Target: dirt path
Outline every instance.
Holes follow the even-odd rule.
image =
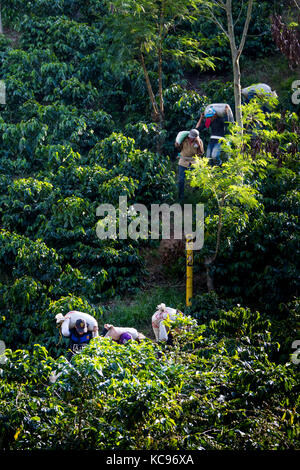
[[[179,282],[174,282],[174,275],[170,268],[178,262],[178,259],[182,257],[185,258],[185,240],[183,235],[182,240],[174,239],[174,221],[171,216],[170,225],[170,239],[160,239],[158,248],[146,248],[140,252],[141,256],[145,259],[146,268],[148,272],[148,276],[145,280],[148,287],[157,286],[173,286]],[[185,284],[185,279],[183,279],[178,284],[183,287]]]

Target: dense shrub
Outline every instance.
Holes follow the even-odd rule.
[[[248,303],[254,302],[262,306],[269,311],[275,311],[281,302],[285,302],[297,293],[298,285],[297,273],[299,268],[295,254],[298,249],[297,233],[299,229],[296,217],[285,213],[271,213],[256,221],[249,232],[248,228],[241,234],[238,241],[228,249],[227,254],[224,254],[216,271],[216,275],[226,295],[239,295]],[[225,261],[228,255],[230,263]]]
[[[1,339],[9,349],[0,358],[0,450],[60,449],[169,450],[283,450],[299,448],[299,376],[297,366],[291,359],[292,345],[299,333],[298,262],[298,219],[299,123],[290,96],[294,75],[280,77],[280,102],[281,116],[269,116],[262,131],[256,127],[251,136],[244,128],[245,145],[239,147],[244,163],[249,155],[254,170],[239,173],[234,164],[216,169],[215,175],[221,186],[229,181],[228,168],[244,183],[242,190],[255,189],[256,206],[245,206],[242,191],[234,206],[224,203],[219,254],[211,269],[216,291],[200,295],[198,287],[187,316],[172,324],[173,347],[146,340],[141,343],[131,342],[124,346],[102,337],[94,341],[70,362],[65,359],[69,340],[60,336],[54,316],[74,309],[92,314],[101,323],[115,321],[151,332],[151,315],[161,300],[184,309],[181,287],[185,273],[184,256],[179,258],[154,281],[160,284],[163,274],[172,277],[170,297],[163,286],[160,292],[146,295],[141,289],[135,302],[131,300],[143,284],[146,276],[144,254],[152,261],[147,240],[99,240],[96,235],[97,206],[108,202],[117,208],[120,196],[127,195],[128,203],[159,204],[176,201],[174,140],[178,131],[193,128],[206,104],[226,100],[233,108],[233,84],[223,82],[218,73],[227,73],[231,64],[229,42],[201,12],[193,23],[177,22],[165,42],[162,80],[165,118],[164,128],[154,121],[144,75],[136,56],[119,63],[110,45],[116,32],[106,27],[106,19],[114,13],[109,2],[94,0],[38,0],[34,2],[11,0],[8,8],[2,1],[3,26],[19,30],[0,37],[0,73],[7,86],[7,105],[1,105],[0,132],[0,304]],[[269,15],[271,3],[280,14],[284,2],[256,2],[242,61],[272,55],[275,49],[271,41]],[[215,253],[218,210],[223,194],[217,202],[202,185],[188,194],[194,202],[205,203],[205,245],[195,256],[195,272],[202,283],[203,260]],[[181,44],[182,57],[195,42],[215,58],[216,75],[199,75],[198,70],[179,64],[178,57],[164,55]],[[145,61],[157,100],[158,67],[150,53]],[[240,133],[232,136],[228,154],[235,155]],[[48,382],[52,372],[61,372],[55,385]],[[242,34],[242,20],[234,24],[237,37]],[[117,295],[122,306],[116,315],[114,308]]]
[[[51,285],[48,292],[51,297],[57,299],[61,297],[66,296],[71,292],[76,296],[83,296],[93,302],[96,302],[102,299],[103,287],[104,284],[107,279],[107,271],[98,267],[97,272],[89,273],[86,275],[82,273],[79,269],[73,268],[68,264],[64,269],[64,271],[58,279],[55,284]]]
[[[58,277],[61,272],[60,259],[57,253],[54,249],[47,247],[45,243],[40,240],[34,241],[22,236],[7,231],[1,230],[0,235],[0,247],[1,273],[4,277],[11,276],[16,279],[20,276],[29,275],[42,282],[51,282]]]
[[[175,335],[175,344],[180,344],[182,349],[169,350],[146,340],[139,344],[133,341],[124,347],[106,338],[97,338],[69,363],[62,357],[54,361],[43,347],[36,345],[31,353],[24,351],[6,351],[7,361],[1,367],[1,412],[0,425],[2,438],[1,449],[95,449],[196,450],[233,449],[237,450],[296,449],[300,438],[293,423],[299,418],[298,380],[293,365],[278,366],[267,359],[270,341],[263,322],[258,322],[259,316],[242,309],[226,313],[221,320],[212,324],[215,334],[186,320],[185,325],[191,328]],[[47,385],[51,371],[61,374],[54,385]],[[15,408],[15,397],[18,396],[18,413]],[[61,309],[57,304],[52,313]],[[225,333],[228,339],[219,335]],[[267,399],[268,407],[263,406]]]
[[[252,17],[252,21],[250,22],[249,31],[242,60],[253,57],[257,58],[272,54],[274,50],[271,33],[271,11],[275,8],[280,12],[287,6],[282,2],[275,1],[266,1],[254,2]],[[216,66],[219,70],[229,69],[231,65],[231,60],[230,49],[228,41],[224,34],[213,21],[207,19],[207,15],[202,14],[198,17],[196,22],[192,23],[191,28],[193,36],[202,44],[206,44],[206,52],[213,57],[217,57]],[[246,4],[235,3],[233,6],[233,15],[235,19],[235,33],[237,38],[241,38],[244,24],[241,18],[243,19],[247,8]],[[219,13],[218,18],[221,23],[226,24],[226,12],[221,10]],[[242,14],[239,13],[242,8]]]
[[[50,353],[56,357],[65,352],[68,346],[68,339],[61,337],[56,326],[55,315],[61,312],[64,316],[68,311],[75,310],[81,311],[92,314],[100,322],[101,314],[101,309],[93,306],[83,297],[76,296],[67,292],[67,274],[59,279],[58,283],[49,290],[47,290],[46,286],[28,276],[24,276],[17,279],[12,285],[1,285],[1,297],[2,305],[0,310],[1,336],[5,341],[6,345],[13,349],[26,348],[31,351],[35,343],[40,343],[48,349]],[[88,280],[82,276],[67,270],[73,287],[75,275],[80,283],[79,288],[88,287]],[[90,285],[90,289],[97,286]]]
[[[26,235],[35,234],[40,224],[44,222],[48,215],[55,198],[55,194],[53,186],[49,183],[32,178],[24,179],[15,179],[14,182],[8,186],[7,197],[5,200],[5,214],[3,218],[3,227],[9,230],[13,230]]]
[[[122,174],[128,179],[132,181],[131,185],[133,189],[133,182],[137,182],[135,191],[128,191],[128,197],[132,199],[134,194],[135,200],[147,204],[150,202],[154,203],[165,202],[173,198],[175,190],[175,176],[170,166],[168,158],[150,152],[146,150],[143,151],[136,149],[134,139],[125,137],[123,134],[114,133],[99,144],[98,143],[90,153],[90,161],[99,163],[101,166],[106,167],[116,175]],[[106,189],[105,194],[109,194]]]
[[[11,124],[1,123],[1,129],[2,133],[1,138],[1,152],[2,156],[9,160],[18,158],[23,158],[27,163],[26,167],[27,171],[32,171],[36,169],[38,163],[34,158],[34,154],[37,148],[39,148],[44,142],[47,136],[48,130],[48,126],[44,125],[39,121],[34,118],[26,122],[22,122],[15,125]]]
[[[78,152],[74,152],[70,145],[65,146],[61,145],[47,145],[43,146],[36,150],[35,154],[35,158],[41,161],[41,166],[50,172],[51,171],[58,171],[60,167],[66,167],[71,171],[73,167],[81,161],[81,156]]]
[[[50,332],[48,331],[48,325],[41,326],[44,322],[43,312],[49,304],[50,300],[47,296],[47,292],[46,288],[43,284],[29,276],[21,276],[12,283],[1,287],[1,336],[7,345],[9,345],[13,348],[23,348],[38,341],[43,342],[43,335],[50,336]],[[47,346],[50,347],[50,342],[47,342]]]
[[[192,300],[192,306],[187,309],[186,308],[186,312],[192,315],[200,323],[206,323],[213,319],[218,319],[221,311],[225,311],[231,306],[236,305],[236,301],[229,299],[224,299],[220,298],[216,292],[213,291],[209,293],[195,295]]]

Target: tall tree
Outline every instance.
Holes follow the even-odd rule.
[[[267,118],[256,101],[244,106],[244,133],[236,121],[230,128],[230,132],[223,141],[223,148],[230,158],[222,164],[222,169],[218,166],[210,166],[208,158],[196,158],[196,163],[192,165],[193,170],[187,176],[191,186],[200,189],[211,196],[216,201],[217,209],[216,219],[211,213],[207,218],[206,225],[211,224],[207,232],[204,246],[203,257],[208,291],[214,290],[213,273],[213,268],[220,251],[226,244],[226,237],[222,237],[224,225],[233,233],[238,229],[235,218],[240,211],[245,215],[251,209],[259,206],[258,191],[251,183],[252,176],[257,172],[263,179],[266,160],[263,150],[257,154],[254,160],[251,154],[253,131],[253,126],[268,126]],[[266,139],[265,131],[256,130],[256,134]],[[211,235],[214,231],[214,243],[211,239]]]
[[[157,0],[114,0],[113,6],[109,20],[109,25],[113,31],[112,40],[112,46],[117,46],[117,53],[114,58],[122,63],[130,59],[139,63],[142,68],[152,108],[153,119],[160,124],[160,128],[164,128],[163,75],[163,66],[166,55],[172,55],[180,62],[185,61],[203,70],[213,66],[212,60],[201,51],[197,42],[180,35],[173,36],[173,48],[167,40],[171,37],[169,32],[173,32],[180,21],[193,21],[198,8],[202,0]],[[156,86],[148,70],[149,64],[157,70],[158,81]],[[156,98],[156,88],[158,97]]]
[[[207,13],[209,18],[221,29],[228,39],[230,44],[233,69],[234,85],[235,107],[236,119],[240,127],[242,128],[242,124],[241,91],[241,79],[240,60],[245,44],[248,32],[252,14],[254,0],[247,0],[247,9],[245,14],[243,31],[240,39],[237,38],[235,30],[235,25],[237,21],[239,21],[243,13],[245,1],[235,1],[240,4],[240,10],[236,19],[234,19],[233,8],[233,4],[234,0],[211,0],[206,2],[205,3],[204,8]],[[225,22],[222,18],[226,18]]]

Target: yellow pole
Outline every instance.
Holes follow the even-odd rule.
[[[193,239],[191,235],[187,235],[186,238],[186,306],[191,306],[192,304],[191,299],[192,301],[193,291]]]

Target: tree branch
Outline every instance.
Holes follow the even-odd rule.
[[[232,11],[232,0],[227,0],[226,3],[226,9],[228,28],[228,34],[230,42],[230,44],[232,52],[232,56],[235,60],[236,58],[237,52],[237,48],[236,44],[235,35],[234,25]]]
[[[217,18],[210,7],[208,5],[208,9],[209,11],[211,16],[211,20],[217,24],[222,31],[226,36],[229,40],[229,36],[228,33],[225,29],[222,24]]]
[[[243,10],[244,4],[244,0],[242,0],[242,4],[240,9],[239,14],[234,24],[235,25],[237,24],[241,16]]]
[[[151,102],[153,110],[155,116],[158,116],[159,114],[154,95],[149,77],[146,67],[144,59],[142,52],[140,52],[140,58],[144,74],[148,91],[148,92]]]
[[[223,9],[226,10],[226,5],[225,1],[219,0],[212,0],[212,3],[216,5],[217,6],[218,6]]]
[[[297,8],[300,10],[300,5],[298,3],[299,0],[294,0],[294,2]]]
[[[245,43],[251,19],[252,14],[253,2],[255,0],[249,0],[248,3],[247,15],[245,23],[242,37],[241,42],[239,46],[238,53],[238,57],[240,57],[244,48]]]

